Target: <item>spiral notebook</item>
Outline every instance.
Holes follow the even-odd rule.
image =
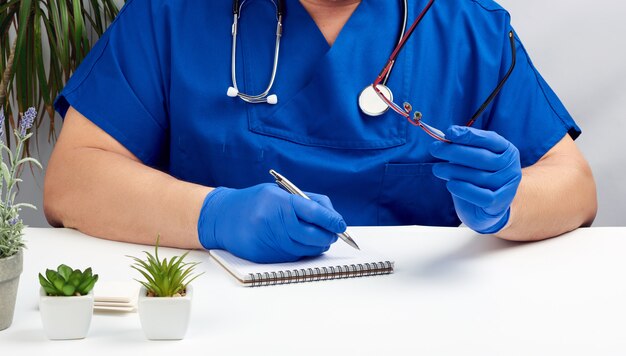
[[[251,287],[305,282],[388,274],[393,273],[394,267],[394,262],[376,256],[371,254],[356,250],[339,241],[327,252],[320,256],[312,258],[306,258],[296,262],[271,264],[258,264],[237,257],[224,250],[210,250],[210,255],[242,285]]]

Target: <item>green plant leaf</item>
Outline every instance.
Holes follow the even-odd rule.
[[[35,165],[41,169],[43,169],[42,165],[34,158],[30,157],[27,157],[20,160],[16,163],[16,167],[17,167],[28,162],[29,162]]]
[[[86,285],[82,285],[82,288],[79,289],[81,295],[86,295],[92,290],[95,285],[95,284],[97,281],[97,277],[95,277],[87,280],[87,284]]]
[[[52,282],[55,288],[59,291],[63,291],[65,284],[64,280],[61,278],[59,278],[52,281]]]
[[[0,145],[1,149],[3,150],[7,153],[8,157],[8,161],[11,162],[13,161],[13,154],[12,150],[3,143],[3,144]],[[8,172],[8,166],[2,162],[7,170]],[[3,169],[4,171],[4,168]]]
[[[60,276],[58,276],[57,272],[51,269],[47,269],[46,272],[46,276],[49,281],[53,283],[54,283],[55,280],[60,279]]]
[[[84,277],[81,283],[77,289],[77,292],[82,295],[84,295],[88,294],[91,289],[93,289],[94,286],[98,279],[98,274],[91,276],[88,277],[83,274]]]
[[[146,272],[137,267],[133,266],[130,266],[133,268],[142,274],[142,275],[150,285],[157,285],[153,277]]]
[[[7,165],[3,162],[1,164],[0,162],[0,167],[1,173],[5,183],[6,184],[8,185],[11,178],[11,175]]]
[[[188,281],[183,284],[184,289],[186,289],[189,284],[197,278],[203,274],[205,273],[203,271],[202,273],[192,276]]]
[[[81,282],[82,278],[82,272],[79,270],[77,269],[73,271],[68,280],[68,282],[74,286],[75,288],[78,287]]]
[[[71,68],[70,63],[70,25],[69,27],[70,16],[69,11],[66,0],[58,0],[60,20],[60,26],[57,30],[61,34],[60,38],[61,60],[62,68],[67,75],[69,69]]]
[[[190,267],[186,268],[181,276],[181,280],[185,285],[189,283],[192,280],[186,281],[187,277],[188,279],[194,271],[195,267],[198,263],[197,262],[193,263],[192,263],[185,265]],[[197,275],[193,278],[195,278],[204,273],[200,273],[202,274]]]
[[[19,15],[17,42],[16,51],[16,58],[19,58],[24,50],[24,43],[26,39],[26,33],[28,28],[29,28],[28,24],[30,17],[32,0],[21,0],[20,4]]]
[[[61,277],[66,281],[68,281],[70,276],[71,275],[73,271],[69,266],[62,264],[56,269]]]
[[[45,286],[43,287],[47,294],[51,296],[58,296],[60,293],[53,287],[49,287]]]
[[[143,281],[141,281],[134,279],[146,288],[147,292],[150,292],[155,293],[153,289],[152,290],[152,286],[147,283]]]
[[[76,287],[70,284],[65,284],[62,289],[63,293],[67,296],[71,296],[74,295],[76,288]]]
[[[60,294],[58,290],[51,284],[46,280],[44,278],[42,282],[43,275],[39,274],[40,278],[40,283],[42,287],[43,287],[47,294],[52,296],[56,296]]]
[[[39,87],[41,97],[46,104],[50,103],[51,100],[49,87],[46,78],[46,72],[43,57],[42,34],[41,27],[43,14],[39,5],[35,5],[34,18],[33,23],[34,37],[33,49],[34,62],[36,66],[35,73],[37,74],[38,84],[38,89]]]
[[[19,203],[12,206],[15,208],[29,208],[35,210],[37,210],[37,207],[31,204],[25,203]]]
[[[40,273],[39,274],[39,281],[41,286],[45,289],[47,293],[52,294],[50,293],[55,293],[56,291],[55,287]]]

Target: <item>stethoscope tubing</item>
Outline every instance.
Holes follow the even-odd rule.
[[[238,88],[236,76],[236,54],[237,44],[238,24],[241,11],[247,0],[242,1],[234,0],[233,3],[233,13],[231,57],[231,72],[232,88],[234,88],[236,96],[249,103],[268,103],[269,93],[275,81],[278,65],[280,50],[280,43],[283,31],[283,27],[282,25],[284,9],[285,9],[284,0],[271,1],[276,8],[277,21],[275,47],[271,77],[267,87],[262,93],[254,95],[240,92]],[[229,93],[232,91],[229,87]]]
[[[396,46],[400,45],[404,37],[405,32],[408,21],[408,0],[403,0],[403,20],[401,29],[396,44]],[[392,63],[383,81],[382,80],[382,84],[386,86],[388,80],[393,69],[394,63],[396,62]]]
[[[266,103],[275,104],[277,101],[277,97],[269,94],[275,82],[277,71],[280,52],[280,43],[283,32],[282,18],[286,10],[284,0],[270,0],[276,8],[277,23],[274,56],[271,76],[267,87],[262,93],[254,95],[240,92],[238,87],[236,75],[236,64],[238,25],[241,12],[246,1],[233,0],[233,7],[232,41],[231,52],[231,73],[232,87],[229,88],[228,95],[238,97],[248,103],[256,104],[257,103]],[[402,44],[405,34],[406,27],[408,22],[408,0],[402,0],[403,6],[403,19],[397,41],[396,48]],[[384,79],[381,79],[382,85],[386,85],[394,65],[392,61],[386,72]]]

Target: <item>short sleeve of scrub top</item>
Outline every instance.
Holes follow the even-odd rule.
[[[516,50],[516,62],[514,70],[490,108],[484,114],[482,129],[494,131],[508,139],[520,150],[520,154],[522,167],[527,167],[535,163],[567,134],[574,140],[582,133],[560,100],[549,86],[533,64],[525,48],[522,44],[517,34],[510,25],[507,12],[507,23],[505,37],[502,41],[502,61],[500,67],[500,77],[503,77],[511,62],[511,53],[508,36],[509,31],[513,31]],[[505,13],[501,8],[492,5],[492,11],[501,11]]]
[[[167,56],[168,38],[162,16],[150,16],[157,1],[141,0],[129,0],[112,23],[81,64],[55,102],[55,109],[64,117],[70,105],[118,141],[146,164],[157,167],[165,167],[168,148],[167,132],[168,128],[167,105]]]

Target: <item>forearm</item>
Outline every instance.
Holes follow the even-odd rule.
[[[184,182],[116,153],[96,148],[78,147],[52,156],[47,173],[44,194],[44,209],[51,224],[74,228],[91,235],[113,240],[146,244],[154,244],[158,233],[161,237],[161,245],[182,248],[201,248],[197,235],[197,220],[202,203],[210,188]]]
[[[591,170],[582,155],[560,152],[556,152],[522,171],[522,179],[515,198],[511,206],[511,212],[509,225],[496,235],[507,240],[526,241],[539,240],[556,236],[575,229],[581,226],[589,226],[593,222],[597,209],[596,188]],[[567,145],[575,145],[567,136],[562,142]]]

